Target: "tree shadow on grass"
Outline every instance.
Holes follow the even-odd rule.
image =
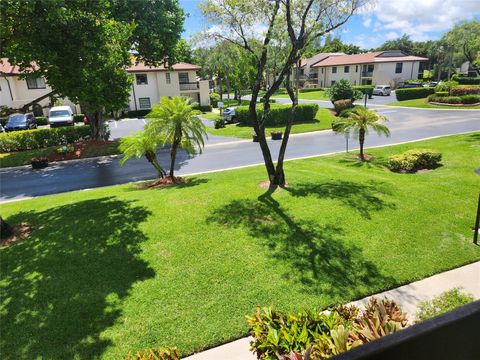
[[[286,264],[288,270],[283,274],[288,281],[300,283],[305,292],[328,296],[334,301],[338,301],[356,298],[373,290],[384,288],[393,283],[393,278],[383,275],[372,262],[365,259],[360,248],[343,239],[344,231],[340,226],[330,224],[320,225],[311,221],[297,220],[290,216],[271,196],[271,191],[259,197],[259,201],[249,200],[235,200],[214,211],[207,221],[231,227],[247,229],[250,235],[255,238],[268,248],[270,256],[282,264]]]
[[[321,199],[329,199],[338,200],[342,203],[356,210],[365,218],[370,219],[372,212],[381,210],[385,208],[395,209],[396,205],[392,202],[384,199],[385,195],[390,195],[391,191],[387,184],[375,181],[371,181],[364,183],[341,180],[336,180],[319,183],[301,183],[285,189],[291,193],[294,197],[305,197],[313,195]]]
[[[362,168],[371,169],[371,168],[376,169],[386,169],[388,165],[388,158],[380,156],[376,156],[372,159],[368,161],[362,161],[356,155],[350,154],[352,156],[346,156],[338,162],[350,167]]]
[[[192,177],[188,177],[188,182],[183,183],[173,184],[171,186],[155,187],[142,187],[142,184],[150,183],[153,181],[148,181],[137,184],[124,188],[123,191],[127,192],[136,191],[155,190],[180,189],[192,187],[201,185],[209,182],[209,179],[204,178]]]
[[[120,302],[126,297],[134,283],[153,277],[155,272],[139,257],[140,245],[146,238],[137,226],[148,218],[149,212],[144,208],[109,196],[60,206],[39,212],[31,211],[23,212],[7,219],[11,223],[29,222],[34,228],[32,235],[22,242],[2,250],[1,277],[0,289],[2,293],[1,310],[2,314],[0,346],[3,358],[90,359],[99,357],[110,344],[109,340],[100,338],[101,332],[115,323],[121,314]]]
[[[466,141],[470,142],[474,142],[475,143],[480,144],[480,133],[473,133],[475,134],[470,134],[466,139]]]

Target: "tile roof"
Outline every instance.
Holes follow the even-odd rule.
[[[19,67],[11,65],[7,58],[1,58],[0,61],[0,72],[1,74],[14,75],[18,75],[23,72],[21,72]],[[35,63],[32,63],[32,70],[37,69],[39,69],[38,68]]]
[[[138,63],[140,64],[135,64],[127,68],[127,72],[148,72],[163,71],[167,71],[168,69],[164,66],[163,65],[154,67],[148,66],[142,63]],[[175,64],[172,67],[174,71],[186,71],[191,70],[196,71],[201,69],[201,67],[200,66],[182,62]]]
[[[311,67],[317,63],[331,56],[333,56],[346,55],[343,53],[319,53],[307,59],[301,59],[300,66],[302,68],[307,65],[311,66]]]
[[[407,55],[403,56],[378,56],[384,53],[384,51],[380,51],[376,52],[373,52],[361,54],[334,56],[329,57],[319,62],[312,66],[313,67],[335,66],[342,65],[349,65],[371,63],[389,62],[408,61],[425,61],[429,59],[427,58]]]

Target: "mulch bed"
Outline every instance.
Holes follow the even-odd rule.
[[[25,223],[22,223],[17,225],[12,225],[13,233],[14,234],[9,237],[0,239],[0,248],[6,247],[15,243],[23,240],[28,237],[31,233],[33,228],[29,225]]]
[[[51,162],[67,160],[80,159],[87,148],[97,147],[101,147],[113,144],[117,142],[115,141],[91,140],[86,141],[80,141],[72,144],[74,148],[73,151],[65,154],[63,153],[60,154],[55,152],[47,157],[50,163]]]
[[[374,159],[375,158],[371,155],[364,153],[364,161],[370,161]],[[362,160],[359,154],[357,154],[356,157],[357,159]]]
[[[454,104],[446,103],[432,102],[428,102],[428,104],[441,106],[450,107],[465,107],[476,106],[480,105],[480,103],[466,104]]]
[[[138,188],[141,189],[158,188],[174,186],[179,185],[186,184],[190,182],[190,179],[186,179],[181,177],[174,177],[166,176],[166,177],[149,182],[142,183],[137,185]]]

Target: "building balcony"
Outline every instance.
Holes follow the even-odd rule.
[[[373,71],[369,72],[370,71],[362,71],[362,72],[361,76],[364,77],[372,77],[373,75]]]
[[[179,83],[180,91],[186,91],[199,90],[199,82],[189,82],[185,83]]]

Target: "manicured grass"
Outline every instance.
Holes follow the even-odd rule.
[[[328,101],[331,99],[325,95],[325,91],[319,90],[320,91],[303,92],[305,93],[300,92],[299,95],[299,99],[310,100],[324,100]],[[277,94],[272,97],[274,98],[289,98],[289,94]]]
[[[331,129],[331,124],[335,117],[329,109],[323,108],[319,108],[316,117],[317,121],[313,122],[295,123],[292,127],[292,134],[309,132],[322,130]],[[251,138],[254,131],[252,127],[248,126],[243,126],[236,124],[229,124],[224,128],[216,129],[212,126],[207,128],[207,131],[212,134],[221,136],[243,138]],[[266,127],[266,133],[269,137],[270,132],[275,131],[283,131],[286,126],[274,126],[270,127]],[[214,120],[211,116],[209,119]]]
[[[480,106],[468,106],[456,107],[448,106],[434,105],[430,104],[427,102],[427,98],[423,98],[419,99],[416,99],[400,101],[394,102],[386,105],[397,106],[401,106],[419,108],[427,108],[448,109],[480,109]]]
[[[177,345],[184,354],[246,335],[247,329],[244,317],[258,306],[272,305],[291,312],[314,307],[320,309],[332,304],[355,299],[480,259],[480,247],[473,245],[471,228],[476,208],[479,176],[473,170],[479,166],[471,160],[480,156],[480,132],[367,151],[378,159],[372,164],[361,164],[349,153],[285,163],[289,186],[270,195],[257,185],[267,177],[262,166],[197,176],[189,185],[163,189],[138,190],[133,184],[63,194],[4,204],[1,213],[10,223],[29,222],[35,229],[30,239],[0,250],[1,262],[0,350],[4,359],[92,359],[122,359],[128,352],[164,345]],[[382,166],[386,157],[412,148],[429,148],[443,153],[443,166],[435,170],[411,175],[391,173]]]
[[[24,165],[28,165],[33,157],[48,157],[56,153],[57,146],[40,149],[8,153],[0,153],[0,168],[4,168]],[[86,158],[100,156],[104,156],[116,154],[120,154],[117,143],[110,143],[101,146],[87,147],[82,153],[81,158]]]

